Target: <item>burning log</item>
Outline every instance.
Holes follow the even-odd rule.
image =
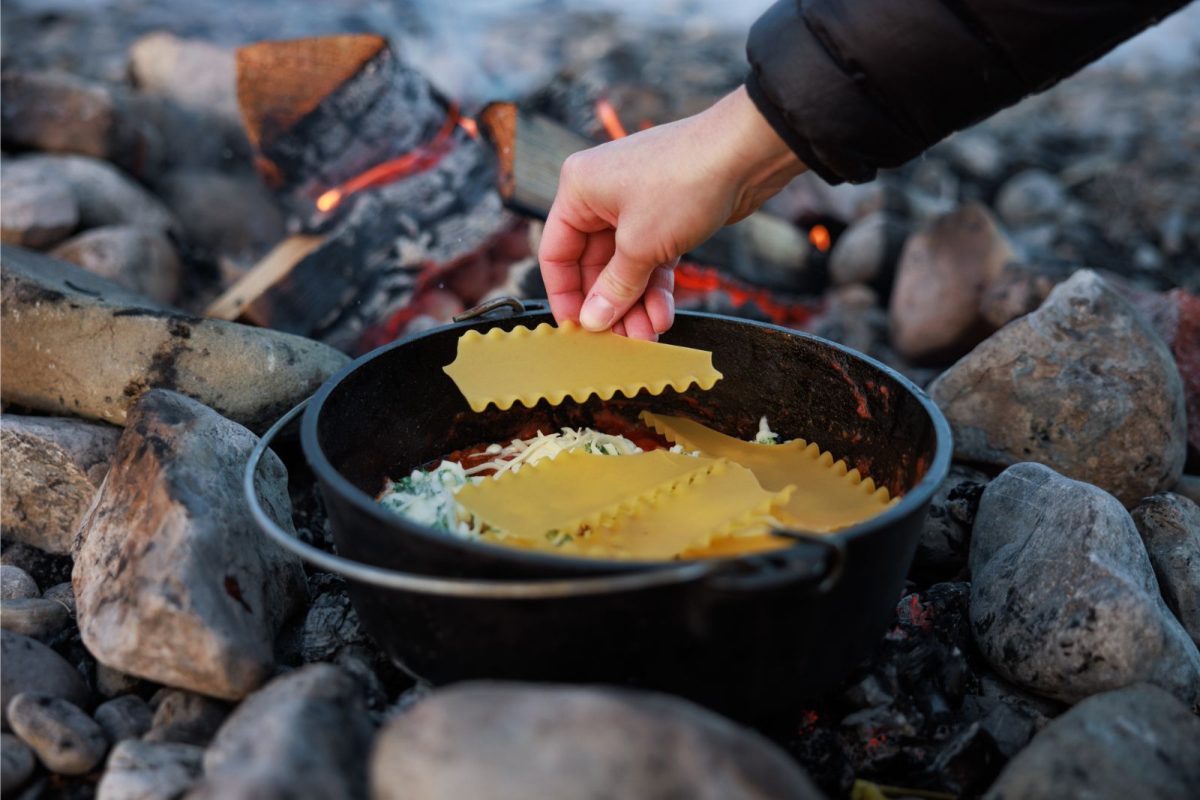
[[[378,338],[369,329],[380,324],[394,326],[396,315],[408,312],[421,292],[434,290],[473,255],[495,251],[499,261],[513,254],[500,245],[519,222],[503,206],[495,188],[495,159],[488,145],[471,135],[473,126],[421,74],[404,63],[380,36],[332,36],[255,44],[238,51],[238,98],[258,169],[292,214],[294,226],[307,235],[283,242],[209,309],[216,316],[236,315],[265,326],[310,336],[351,352]],[[466,304],[479,298],[462,296]]]
[[[480,127],[496,149],[498,160],[497,187],[509,208],[545,219],[556,194],[560,169],[567,156],[597,144],[545,116],[521,111],[511,102],[489,104],[479,115]],[[822,281],[808,236],[787,221],[761,211],[734,225],[723,228],[690,254],[699,262],[725,266],[742,278],[756,284],[795,291],[815,290]],[[610,134],[619,137],[625,131],[611,106],[598,106],[598,113]]]

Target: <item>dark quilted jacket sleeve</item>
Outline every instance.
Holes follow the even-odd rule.
[[[882,168],[900,165],[950,134],[1064,78],[1187,2],[1180,0],[780,0],[753,25],[746,48],[752,68],[746,86],[755,105],[809,167],[830,183],[868,181]]]

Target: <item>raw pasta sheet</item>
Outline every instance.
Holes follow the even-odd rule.
[[[687,418],[642,412],[641,417],[646,424],[674,443],[711,458],[727,459],[748,468],[766,491],[778,491],[794,486],[786,505],[780,511],[782,522],[800,529],[820,533],[836,531],[862,521],[883,511],[890,503],[888,489],[877,487],[872,478],[861,476],[857,469],[848,469],[844,460],[835,461],[830,452],[822,452],[817,445],[800,439],[773,445],[748,442],[726,435]]]
[[[713,367],[711,352],[696,349],[632,339],[609,332],[599,333],[586,332],[575,323],[565,322],[559,327],[544,323],[531,330],[521,325],[507,332],[496,327],[484,334],[471,330],[459,337],[455,361],[443,369],[461,390],[473,411],[481,412],[491,403],[506,411],[515,401],[532,408],[543,397],[555,406],[569,396],[580,403],[593,394],[606,401],[619,392],[630,398],[644,388],[654,395],[660,394],[669,386],[682,393],[693,384],[706,391],[723,376]]]

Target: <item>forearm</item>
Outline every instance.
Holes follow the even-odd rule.
[[[780,0],[753,26],[747,46],[752,72],[747,84],[751,98],[785,140],[812,169],[831,182],[871,180],[878,169],[902,164],[948,135],[1062,79],[1184,4],[1188,0],[1079,0],[1070,3],[1025,0]]]

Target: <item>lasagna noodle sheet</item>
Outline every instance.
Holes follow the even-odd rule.
[[[751,471],[731,461],[720,460],[709,470],[639,514],[619,518],[573,542],[575,550],[583,555],[650,560],[668,560],[692,551],[702,551],[720,541],[727,545],[735,541],[755,539],[747,549],[765,549],[789,545],[789,540],[769,536],[773,512],[786,504],[791,487],[775,493],[764,490]]]
[[[543,397],[555,406],[569,396],[580,403],[593,394],[606,401],[619,392],[630,398],[643,389],[656,396],[669,386],[681,392],[693,384],[707,391],[723,376],[712,365],[712,352],[683,347],[637,340],[611,333],[591,333],[568,321],[557,328],[545,322],[532,330],[521,325],[508,332],[496,327],[485,334],[469,330],[459,338],[456,360],[444,368],[475,412],[483,411],[491,402],[504,411],[517,402],[531,408]]]
[[[690,419],[643,412],[641,416],[645,423],[674,443],[712,458],[726,459],[749,468],[765,490],[778,492],[790,486],[796,487],[780,513],[781,522],[800,529],[820,533],[835,531],[860,522],[881,512],[890,504],[889,493],[885,487],[877,487],[871,478],[861,476],[857,469],[848,469],[846,463],[801,438],[775,445],[747,442],[716,431]]]
[[[697,476],[713,469],[715,460],[656,450],[645,453],[621,456],[599,455],[577,451],[567,452],[508,473],[465,486],[456,494],[456,500],[479,519],[511,536],[529,540],[535,547],[551,532],[574,533],[583,525],[598,527],[618,517],[639,515],[659,501],[662,496],[678,490]]]

